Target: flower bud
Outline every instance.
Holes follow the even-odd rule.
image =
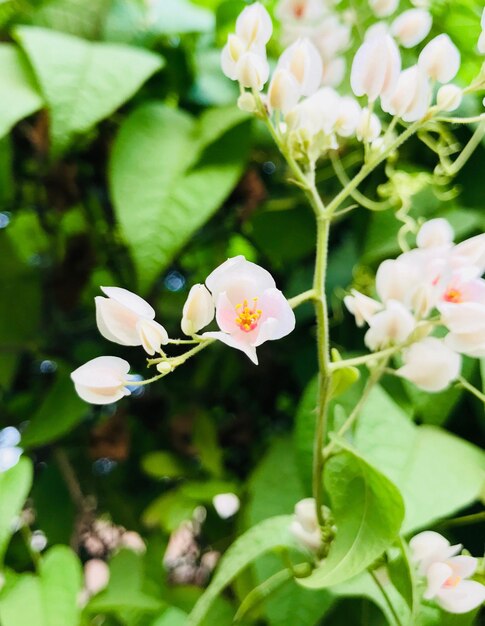
[[[382,109],[390,114],[398,116],[406,122],[412,122],[421,119],[427,111],[431,100],[431,87],[426,74],[416,65],[401,72],[394,90],[390,96],[381,98]]]
[[[296,80],[300,90],[300,94],[304,96],[309,96],[316,92],[321,83],[322,77],[322,62],[320,54],[313,44],[307,39],[299,39],[283,52],[278,62],[278,69],[286,69],[293,75]]]
[[[270,111],[279,110],[285,114],[295,107],[299,99],[300,89],[298,82],[290,71],[282,68],[275,70],[268,91],[268,106]]]
[[[244,92],[239,97],[237,103],[238,108],[243,111],[250,113],[255,113],[257,110],[257,105],[256,100],[252,93]]]
[[[349,47],[351,36],[351,27],[347,24],[342,22],[334,12],[326,15],[323,20],[316,22],[317,26],[312,37],[315,45],[324,61],[329,61]]]
[[[453,111],[457,109],[460,105],[463,97],[463,93],[461,89],[457,86],[452,84],[447,84],[449,85],[444,85],[438,90],[437,95],[437,105],[440,110],[449,111]]]
[[[230,34],[226,44],[221,53],[221,67],[224,74],[232,80],[238,80],[237,67],[238,61],[247,50],[245,42],[234,34]]]
[[[164,327],[155,321],[154,320],[140,319],[137,323],[136,327],[140,338],[141,344],[147,353],[152,356],[156,353],[160,352],[161,346],[167,344],[169,339],[168,334]]]
[[[231,517],[237,513],[240,507],[240,501],[237,495],[233,493],[222,493],[215,495],[212,501],[214,507],[217,513],[221,519],[227,519]]]
[[[456,75],[460,66],[460,53],[447,34],[441,34],[433,39],[424,47],[419,56],[418,64],[427,74],[432,79],[442,83],[446,83],[452,80]]]
[[[321,0],[279,0],[275,13],[279,21],[286,22],[294,22],[301,21],[308,23],[318,21],[324,17],[327,9]]]
[[[361,115],[361,108],[357,101],[350,96],[345,96],[340,99],[337,112],[337,117],[335,123],[335,130],[337,134],[343,137],[348,137],[354,134],[359,123]]]
[[[419,248],[433,248],[437,247],[448,246],[453,242],[454,234],[452,227],[446,219],[442,218],[436,218],[425,222],[418,231],[416,239],[416,243]]]
[[[377,313],[369,319],[369,329],[365,335],[364,340],[365,344],[373,351],[404,342],[413,331],[416,325],[416,321],[407,308],[397,301],[391,300],[386,304],[386,309]]]
[[[412,48],[424,40],[431,30],[432,22],[432,18],[429,12],[423,9],[416,8],[405,11],[394,20],[391,26],[391,33],[402,46],[406,48]]]
[[[461,356],[446,346],[442,340],[432,337],[427,337],[408,348],[403,354],[404,365],[396,371],[396,374],[412,382],[421,389],[430,392],[438,392],[447,388],[451,382],[459,376],[461,368]]]
[[[130,367],[129,362],[117,357],[103,356],[91,360],[81,366],[71,373],[71,378],[74,383],[76,391],[83,400],[92,404],[109,404],[115,402],[125,396],[130,395],[130,391],[126,388],[127,382],[127,377]]]
[[[214,302],[212,296],[205,286],[201,284],[195,284],[191,289],[183,308],[183,314],[181,324],[182,331],[187,335],[191,336],[207,325],[213,320],[215,311]]]
[[[120,542],[120,546],[139,554],[144,554],[146,551],[146,547],[145,543],[139,534],[133,531],[126,531],[122,536]]]
[[[378,17],[386,17],[390,15],[395,12],[399,4],[399,0],[369,0],[369,5],[374,14]]]
[[[243,10],[238,17],[236,23],[236,35],[247,42],[248,46],[257,45],[265,45],[271,37],[273,28],[271,18],[269,14],[262,4],[256,2]]]
[[[365,32],[364,36],[364,40],[367,41],[378,37],[382,37],[389,34],[389,25],[385,22],[379,21],[369,26]]]
[[[237,64],[236,73],[237,79],[243,87],[254,89],[258,91],[262,90],[269,77],[269,67],[267,59],[253,52],[247,52],[242,55]]]
[[[351,87],[356,96],[367,95],[371,102],[376,100],[379,96],[388,95],[394,88],[398,78],[401,67],[401,60],[399,51],[393,39],[389,35],[385,35],[372,38],[362,44],[355,54],[351,71]]]
[[[170,373],[174,370],[173,369],[172,365],[168,362],[166,361],[162,361],[156,365],[156,368],[159,373],[165,375]]]
[[[370,112],[368,108],[363,108],[360,113],[360,117],[355,130],[356,136],[359,141],[373,142],[380,135],[381,129],[381,124],[379,119],[375,114]]]
[[[89,559],[84,566],[84,570],[85,588],[90,596],[98,593],[108,585],[110,574],[109,568],[105,561],[98,559]]]
[[[291,532],[301,544],[310,550],[315,552],[319,550],[322,544],[321,533],[316,514],[316,504],[314,498],[306,498],[295,504],[294,519],[290,527]]]
[[[357,326],[361,327],[372,318],[374,314],[383,309],[383,305],[379,302],[361,293],[354,289],[351,289],[351,295],[344,296],[344,303],[349,312],[355,316],[355,321]]]

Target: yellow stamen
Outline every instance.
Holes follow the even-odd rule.
[[[449,288],[444,295],[444,300],[448,302],[455,303],[459,303],[463,302],[463,296],[460,290],[459,290],[455,288]]]
[[[253,298],[253,307],[250,308],[246,299],[241,303],[236,305],[235,309],[238,314],[234,322],[239,326],[239,328],[245,332],[249,332],[255,329],[262,314],[262,309],[256,309],[256,305],[258,298]]]

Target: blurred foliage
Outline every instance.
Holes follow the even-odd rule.
[[[185,624],[212,568],[204,576],[201,554],[224,550],[237,538],[198,608],[206,626],[231,624],[236,607],[252,588],[281,569],[281,558],[265,554],[251,569],[243,569],[270,548],[285,546],[293,554],[287,528],[290,514],[297,499],[310,495],[315,387],[314,322],[309,304],[297,310],[297,330],[279,343],[264,344],[257,369],[243,355],[218,344],[165,379],[116,405],[92,407],[76,398],[68,373],[92,357],[113,353],[131,361],[134,372],[145,374],[143,353],[107,343],[96,331],[93,298],[101,285],[118,285],[143,294],[172,336],[178,336],[182,305],[192,284],[199,282],[228,257],[240,254],[271,269],[287,297],[311,288],[315,233],[313,218],[300,191],[288,184],[285,164],[261,125],[234,107],[238,91],[219,71],[219,50],[244,4],[242,0],[3,0],[0,3],[0,428],[13,424],[22,432],[22,444],[33,462],[33,484],[26,510],[31,520],[14,534],[8,520],[20,515],[32,483],[32,464],[26,457],[14,469],[0,475],[0,555],[5,554],[5,585],[0,592],[1,626],[175,626]],[[484,408],[458,386],[432,397],[397,379],[384,379],[383,386],[373,391],[352,440],[345,442],[347,465],[353,467],[340,499],[331,502],[345,533],[340,536],[338,555],[355,553],[339,578],[340,561],[317,569],[304,587],[288,580],[264,603],[255,603],[240,624],[311,626],[312,624],[382,624],[392,617],[366,573],[347,581],[364,559],[352,523],[372,528],[367,516],[378,517],[393,535],[405,510],[405,533],[440,523],[443,518],[479,511],[485,461],[479,449],[485,439]],[[328,285],[334,345],[345,355],[362,349],[362,334],[341,306],[343,294],[351,286],[369,292],[378,262],[399,252],[396,237],[401,224],[392,211],[371,213],[362,209],[345,214],[333,230]],[[474,154],[455,182],[454,194],[429,184],[435,156],[415,138],[402,149],[399,170],[403,187],[410,190],[412,219],[446,216],[461,239],[485,230],[483,205],[484,145]],[[149,547],[143,556],[123,549],[109,559],[110,584],[81,611],[75,599],[81,587],[80,561],[91,557],[96,520],[139,532]],[[480,4],[474,0],[437,1],[432,5],[436,33],[446,31],[458,44],[463,58],[460,80],[465,84],[481,65],[474,47],[479,33]],[[204,510],[206,517],[194,539],[198,547],[182,585],[161,562],[171,533]],[[335,423],[350,412],[363,386],[344,376],[330,412]],[[242,512],[231,519],[220,519],[212,503],[214,495],[235,492],[242,501]],[[484,549],[478,526],[453,527],[450,535],[477,555]],[[49,544],[36,575],[29,555],[30,531],[44,530]],[[433,609],[419,618],[422,626],[457,626],[473,623],[474,614],[452,619]],[[327,162],[317,174],[323,197],[331,197],[340,188]],[[393,195],[379,170],[362,187],[370,195]],[[341,583],[329,590],[310,590],[314,577]],[[479,388],[481,371],[470,360],[464,371]],[[328,470],[326,481],[340,481],[339,456]],[[378,540],[372,549],[366,542],[369,564],[383,551]],[[351,173],[357,166],[355,152],[341,155]],[[466,98],[463,106],[470,115],[478,110],[478,101]],[[457,142],[465,144],[471,131],[455,128]],[[101,559],[114,554],[106,542],[99,541]],[[268,518],[267,524],[242,533]]]

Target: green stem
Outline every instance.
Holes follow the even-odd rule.
[[[476,116],[470,117],[437,117],[434,119],[438,122],[450,123],[463,124],[481,122],[485,120],[485,114],[481,114]]]
[[[370,353],[357,357],[333,362],[329,365],[332,372],[340,369],[348,367],[364,365],[377,359],[391,356],[395,353],[401,348],[394,346],[374,353]]]
[[[304,292],[287,300],[290,305],[294,309],[296,308],[305,302],[309,301],[314,299],[316,294],[315,294],[314,288]]]
[[[249,612],[253,610],[261,604],[274,592],[284,584],[292,579],[292,571],[289,569],[284,569],[274,574],[261,583],[260,585],[251,590],[241,603],[234,618],[234,623],[240,622]]]
[[[456,175],[460,170],[464,166],[480,143],[485,133],[485,121],[482,121],[477,127],[469,141],[451,166],[447,168],[445,173],[450,176]]]
[[[378,577],[373,570],[369,570],[369,572],[374,581],[376,585],[379,589],[383,597],[388,608],[394,619],[397,626],[403,626],[402,622],[394,607],[393,603],[389,597],[386,591],[384,586],[380,581]]]
[[[446,520],[438,525],[444,527],[449,527],[465,525],[479,523],[485,521],[485,511],[480,512],[452,519]]]
[[[32,533],[29,528],[26,524],[22,524],[20,529],[20,533],[24,541],[25,545],[33,564],[36,571],[39,572],[41,565],[41,558],[40,554],[36,550],[32,548]]]
[[[357,190],[355,190],[349,195],[357,202],[364,207],[370,210],[377,211],[383,210],[390,207],[389,203],[374,201],[368,198]],[[349,186],[350,180],[346,173],[338,156],[333,151],[329,153],[330,155],[330,159],[336,175],[343,187]]]
[[[471,393],[485,404],[485,394],[483,393],[461,376],[457,379],[460,385]]]

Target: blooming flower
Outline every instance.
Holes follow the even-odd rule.
[[[316,504],[314,498],[306,498],[296,503],[294,511],[294,519],[291,524],[290,529],[295,538],[305,547],[312,551],[318,551],[322,544],[321,532],[319,526],[316,513]]]
[[[304,96],[309,96],[316,92],[321,83],[322,77],[322,61],[317,49],[308,39],[300,39],[296,41],[283,52],[278,62],[278,68],[289,70],[296,80],[300,90],[300,94]]]
[[[384,310],[377,313],[369,319],[369,329],[365,335],[364,340],[366,345],[373,351],[404,342],[414,330],[416,326],[416,320],[406,307],[396,300],[389,300]]]
[[[403,354],[404,365],[396,371],[396,374],[411,381],[420,388],[429,392],[436,392],[444,390],[454,380],[459,376],[461,368],[461,357],[447,346],[444,341],[433,337],[428,337],[411,345]]]
[[[0,430],[0,473],[6,471],[15,466],[18,462],[22,453],[22,448],[18,447],[21,437],[19,431],[15,428],[10,426]]]
[[[354,315],[357,326],[361,327],[373,317],[373,315],[383,308],[383,305],[379,302],[361,293],[354,289],[351,289],[351,295],[344,296],[344,303],[349,312]]]
[[[121,358],[109,356],[102,356],[93,359],[81,366],[71,373],[71,378],[74,383],[76,391],[83,400],[92,404],[109,404],[114,402],[131,393],[127,387],[129,384],[129,378],[128,374],[130,367],[129,363]]]
[[[97,326],[100,332],[106,339],[125,346],[142,346],[148,354],[152,355],[160,350],[160,346],[168,342],[168,335],[165,329],[154,320],[155,310],[143,299],[137,295],[125,289],[117,287],[101,287],[107,298],[100,296],[95,297]]]
[[[417,564],[419,574],[426,576],[427,582],[424,598],[428,600],[434,600],[446,611],[457,614],[469,612],[482,604],[485,600],[485,586],[476,581],[468,580],[476,570],[478,559],[464,555],[455,556],[462,548],[461,544],[451,546],[448,540],[438,533],[431,531],[424,531],[411,539],[410,546],[413,561]]]
[[[206,280],[206,284],[216,303],[216,320],[221,330],[214,332],[205,332],[204,336],[215,338],[230,346],[242,351],[256,364],[258,363],[256,348],[266,341],[282,338],[291,332],[295,325],[295,316],[287,300],[276,287],[275,282],[270,273],[261,267],[248,261],[242,255],[229,259],[210,274]]]

